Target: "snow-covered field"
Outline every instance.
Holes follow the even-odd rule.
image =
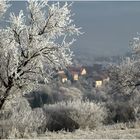
[[[55,132],[47,132],[45,136],[43,135],[37,138],[42,139],[140,139],[140,129],[127,129],[125,130],[92,130],[94,131],[87,130],[83,131],[85,130],[78,130],[74,132],[70,133],[72,132],[66,132],[62,131],[57,133]]]

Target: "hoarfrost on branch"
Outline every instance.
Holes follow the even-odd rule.
[[[2,103],[4,99],[6,99],[12,87],[16,87],[22,88],[25,84],[25,86],[30,88],[32,83],[33,85],[37,84],[38,80],[43,78],[45,82],[48,82],[53,72],[54,67],[56,70],[60,67],[65,67],[72,63],[72,59],[73,53],[70,49],[70,47],[75,40],[73,36],[81,34],[80,29],[76,27],[73,23],[71,11],[70,9],[71,5],[66,2],[64,3],[56,2],[58,3],[48,4],[48,2],[44,0],[41,1],[29,0],[27,8],[27,16],[25,16],[23,11],[21,10],[18,15],[13,14],[15,13],[10,13],[10,17],[8,21],[8,26],[5,28],[0,28],[0,84],[2,91],[3,89],[3,93],[0,97]],[[4,1],[0,1],[0,15],[3,15],[8,7],[7,3]]]

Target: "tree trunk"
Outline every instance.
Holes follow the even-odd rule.
[[[7,99],[7,98],[9,95],[9,93],[12,87],[8,87],[5,92],[3,98],[4,99],[0,99],[0,110],[1,110],[4,104]]]

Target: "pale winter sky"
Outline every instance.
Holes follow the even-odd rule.
[[[72,10],[75,14],[73,18],[74,18],[76,25],[80,26],[82,27],[82,31],[85,32],[84,34],[79,37],[78,37],[77,41],[74,45],[74,49],[75,53],[79,55],[90,56],[106,56],[123,54],[127,52],[128,51],[129,43],[133,36],[136,36],[137,32],[140,32],[140,2],[92,2],[94,1],[88,2],[84,2],[80,1],[82,2],[74,2],[73,7],[72,5]],[[11,2],[13,5],[10,10],[11,11],[17,12],[21,9],[25,9],[26,5],[24,1],[20,2],[16,1],[15,2]]]

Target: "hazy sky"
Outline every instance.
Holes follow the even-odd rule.
[[[76,54],[80,55],[103,56],[123,54],[127,52],[128,51],[129,43],[133,36],[136,36],[137,32],[140,32],[140,2],[74,2],[73,7],[72,5],[72,10],[75,14],[74,18],[76,25],[82,27],[82,31],[85,32],[84,34],[79,37],[78,37],[77,41],[74,45],[74,50]],[[10,11],[14,11],[18,12],[20,9],[24,9],[25,7],[25,2],[19,2],[15,1],[17,2],[13,2],[12,1],[13,5],[10,10]]]

